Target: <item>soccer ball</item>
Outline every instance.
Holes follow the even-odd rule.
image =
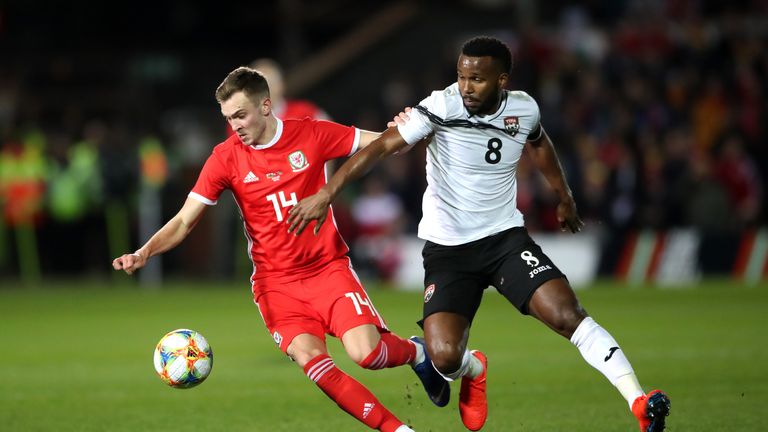
[[[206,339],[199,333],[193,330],[185,329],[178,329],[165,334],[158,343],[154,351],[154,366],[157,373],[163,382],[174,388],[191,388],[203,382],[210,374],[213,364],[213,352]]]

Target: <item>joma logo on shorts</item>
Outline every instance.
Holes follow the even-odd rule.
[[[549,265],[544,265],[536,268],[529,272],[529,277],[532,278],[537,274],[546,270],[550,270],[553,268]]]

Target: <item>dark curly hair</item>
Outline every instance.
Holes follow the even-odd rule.
[[[497,38],[486,36],[479,36],[471,39],[464,43],[461,52],[464,55],[474,57],[483,57],[488,56],[495,60],[501,69],[501,73],[509,73],[512,68],[512,56],[509,47],[503,42]]]

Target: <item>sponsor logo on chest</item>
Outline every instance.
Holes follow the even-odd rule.
[[[280,180],[282,175],[283,175],[283,171],[278,170],[277,171],[266,173],[266,177],[274,182],[276,182]]]

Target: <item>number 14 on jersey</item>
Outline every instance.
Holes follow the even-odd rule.
[[[272,202],[275,212],[278,223],[283,221],[283,217],[281,209],[294,206],[297,204],[297,198],[295,192],[290,192],[290,199],[286,199],[284,191],[280,191],[276,194],[271,194],[266,196],[266,199],[271,202]]]

